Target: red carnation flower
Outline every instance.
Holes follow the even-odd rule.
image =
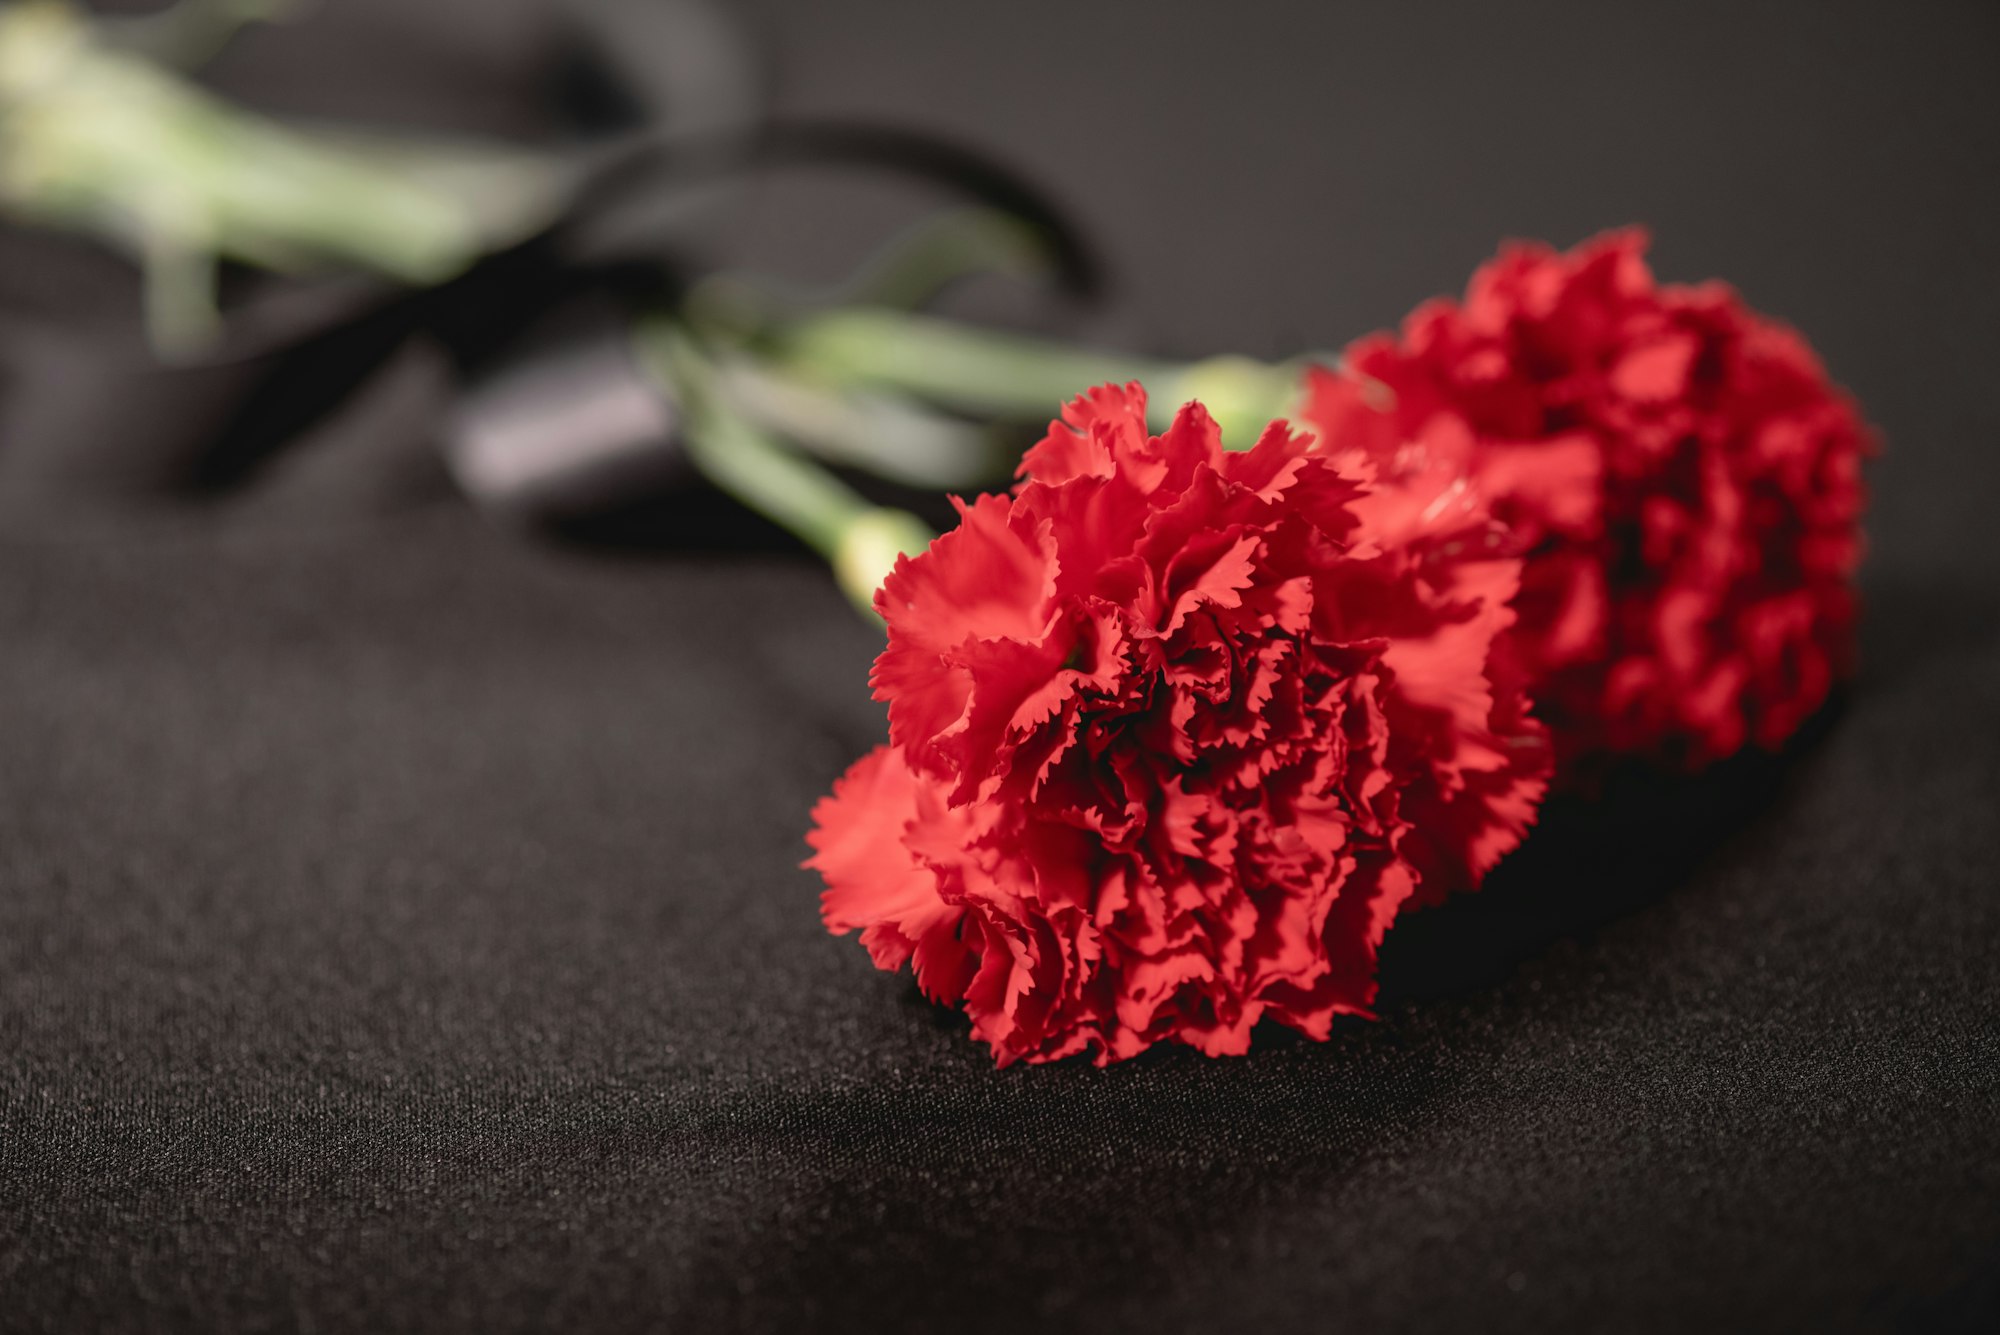
[[[1498,553],[1493,526],[1464,493],[1418,507],[1276,423],[1248,452],[1225,453],[1214,421],[1191,403],[1162,437],[1146,433],[1144,392],[1136,385],[1080,397],[1025,459],[1016,493],[960,504],[961,524],[891,573],[876,600],[889,634],[871,680],[889,707],[890,742],[859,761],[816,808],[810,863],[824,875],[823,917],[835,933],[857,929],[879,968],[912,963],[920,987],[935,1000],[962,1004],[1002,1064],[1090,1052],[1101,1065],[1170,1038],[1211,1054],[1242,1053],[1260,1017],[1324,1038],[1335,1014],[1365,1012],[1373,996],[1375,947],[1412,891],[1469,883],[1522,836],[1546,781],[1546,744],[1515,690],[1484,671],[1519,576],[1518,562]]]
[[[1727,286],[1658,287],[1644,261],[1643,232],[1610,234],[1564,255],[1537,245],[1512,245],[1474,276],[1463,305],[1434,300],[1407,318],[1400,339],[1383,333],[1353,344],[1342,370],[1311,375],[1305,419],[1334,447],[1369,456],[1392,480],[1415,468],[1458,476],[1512,531],[1526,562],[1510,643],[1568,774],[1590,756],[1619,751],[1694,769],[1752,742],[1776,748],[1825,700],[1834,681],[1850,670],[1856,605],[1850,581],[1860,557],[1861,460],[1870,442],[1851,401],[1831,383],[1799,334],[1749,312]]]

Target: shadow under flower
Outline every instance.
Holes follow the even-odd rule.
[[[674,1308],[684,1322],[964,1330],[1094,1326],[1180,1302],[1215,1305],[1236,1291],[1194,1283],[1201,1259],[1240,1249],[1246,1266],[1290,1266],[1289,1248],[1353,1258],[1354,1273],[1325,1280],[1369,1289],[1376,1268],[1404,1244],[1368,1254],[1365,1244],[1410,1203],[1406,1165],[1436,1151],[1437,1130],[1490,1089],[1499,1057],[1464,1045],[1466,1023],[1443,998],[1491,990],[1563,938],[1587,934],[1666,896],[1774,808],[1844,707],[1836,699],[1781,754],[1747,753],[1694,777],[1631,769],[1610,775],[1597,795],[1556,800],[1529,841],[1476,893],[1410,916],[1388,935],[1382,957],[1384,1023],[1338,1023],[1326,1044],[1262,1024],[1249,1058],[1217,1062],[1165,1043],[1103,1072],[1079,1060],[993,1073],[966,1033],[966,1017],[903,986],[897,1024],[910,1027],[909,1059],[887,1079],[840,1082],[803,1107],[763,1115],[812,1130],[803,1145],[757,1135],[775,1200],[748,1229],[719,1227],[677,1278]],[[1345,1221],[1329,1238],[1315,1233],[1329,1216]],[[1479,1140],[1466,1153],[1491,1162],[1491,1147]]]
[[[1607,773],[1596,792],[1551,797],[1529,837],[1489,875],[1481,890],[1399,919],[1382,944],[1379,960],[1381,1010],[1494,986],[1524,962],[1563,939],[1588,933],[1665,896],[1776,803],[1800,757],[1817,746],[1846,707],[1845,696],[1835,695],[1779,753],[1749,749],[1698,774],[1684,775],[1633,765]]]

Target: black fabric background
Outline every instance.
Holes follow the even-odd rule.
[[[428,452],[447,378],[436,355],[413,349],[286,454],[189,498],[209,409],[119,385],[40,405],[114,340],[8,325],[0,413],[0,1269],[0,1327],[29,1330],[998,1329],[1991,1329],[2000,1311],[2000,588],[1991,515],[2000,495],[2000,12],[1989,5],[1407,6],[1012,4],[756,4],[744,17],[772,54],[780,107],[928,125],[1011,157],[1077,210],[1125,280],[1112,319],[1134,343],[1176,353],[1333,346],[1462,281],[1504,235],[1573,242],[1606,225],[1650,222],[1665,278],[1725,277],[1808,333],[1879,424],[1863,676],[1791,757],[1740,762],[1696,785],[1630,778],[1601,807],[1560,807],[1488,893],[1399,926],[1384,960],[1384,1014],[1317,1046],[1270,1033],[1241,1061],[1164,1051],[1119,1068],[994,1069],[960,1022],[819,929],[800,839],[810,803],[883,726],[863,680],[876,641],[812,562],[708,498],[683,502],[688,537],[642,552],[540,542],[488,527],[449,495]],[[542,23],[534,6],[334,3],[308,27],[243,42],[217,78],[271,108],[525,131]],[[753,200],[737,235],[812,274],[862,251],[887,205],[806,181]],[[116,270],[80,250],[12,236],[0,264],[11,309],[120,310]]]

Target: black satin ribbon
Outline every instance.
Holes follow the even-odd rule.
[[[355,453],[356,437],[380,434],[380,399],[414,359],[429,367],[422,402],[404,395],[392,416],[401,447],[390,488],[355,488],[372,506],[428,499],[445,481],[424,457],[464,374],[478,375],[516,331],[605,282],[605,263],[580,259],[581,215],[573,206],[555,228],[435,288],[415,292],[357,273],[293,278],[225,265],[220,341],[195,362],[162,363],[145,343],[136,269],[90,239],[31,227],[0,225],[0,530],[22,534],[174,500],[259,505],[267,475],[302,471],[302,451]],[[380,86],[379,100],[496,134],[523,121],[566,140],[561,152],[579,180],[672,132],[706,144],[742,143],[763,112],[763,73],[743,26],[712,0],[566,0],[517,30],[533,40],[480,48],[494,62],[471,81],[482,89],[537,100],[468,108],[453,103],[467,75],[420,85],[336,62],[310,66],[305,79],[321,96]],[[336,50],[362,50],[353,39],[388,26],[425,35],[439,51],[457,51],[453,28],[480,19],[482,0],[460,0],[372,21],[361,3],[258,35],[234,69],[253,83],[265,50],[279,67],[328,33]],[[710,212],[682,209],[679,218],[648,230],[651,268],[672,268],[671,252],[696,247]],[[367,447],[368,465],[390,461],[389,453]]]
[[[912,129],[821,121],[760,122],[762,77],[742,29],[706,0],[666,0],[652,7],[582,0],[567,93],[577,128],[570,204],[551,229],[435,288],[414,293],[359,275],[301,280],[233,270],[225,286],[223,344],[196,365],[162,365],[145,346],[131,269],[78,238],[0,229],[0,520],[65,513],[79,504],[154,496],[233,497],[296,448],[369,430],[354,412],[419,344],[443,350],[450,370],[437,402],[398,421],[413,448],[432,438],[452,480],[482,510],[519,522],[566,521],[684,486],[692,475],[673,438],[677,413],[663,390],[636,365],[625,338],[633,313],[670,300],[728,201],[759,173],[822,165],[912,179],[1019,219],[1039,235],[1060,288],[1087,300],[1102,289],[1102,268],[1062,211],[1018,171],[975,149]],[[106,300],[78,301],[86,287]]]
[[[601,219],[645,199],[702,191],[758,173],[800,166],[832,166],[901,176],[933,185],[960,198],[1015,218],[1033,230],[1048,256],[1054,281],[1071,296],[1090,301],[1104,295],[1105,267],[1069,216],[1030,178],[995,155],[915,129],[851,120],[769,120],[748,134],[699,137],[676,134],[633,139],[608,152],[578,190],[568,218],[555,229],[564,247],[588,257],[601,255]]]
[[[691,469],[677,439],[678,411],[664,387],[644,374],[634,359],[628,315],[603,291],[580,295],[541,320],[525,339],[463,391],[447,422],[441,444],[447,465],[458,486],[487,512],[517,523],[558,524],[585,518],[676,488],[691,477]]]
[[[679,416],[667,390],[635,363],[617,298],[630,296],[631,284],[595,287],[545,313],[503,354],[480,366],[450,415],[443,437],[444,456],[459,487],[484,510],[514,522],[563,523],[629,507],[690,481],[693,474],[673,433]],[[992,157],[921,132],[853,123],[772,123],[748,137],[664,138],[627,145],[600,165],[548,241],[558,253],[583,261],[624,249],[603,221],[637,205],[701,193],[763,171],[802,165],[831,165],[892,173],[925,181],[1023,222],[1035,232],[1049,258],[1054,281],[1075,298],[1093,299],[1103,288],[1102,268],[1068,218],[1026,178]]]

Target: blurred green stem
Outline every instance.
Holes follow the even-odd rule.
[[[716,372],[724,394],[753,421],[835,465],[862,469],[897,484],[927,490],[966,490],[994,484],[1008,476],[1019,444],[1004,427],[951,417],[912,399],[864,388],[842,388],[787,375],[747,355],[717,354]]]
[[[720,489],[799,537],[828,560],[845,594],[870,616],[874,594],[900,554],[922,550],[933,537],[929,529],[912,514],[871,503],[820,465],[785,448],[734,407],[723,389],[716,365],[688,330],[670,317],[658,316],[641,321],[634,334],[641,361],[659,375],[680,405],[682,440],[697,468]]]
[[[0,6],[0,210],[33,223],[90,232],[125,249],[147,267],[148,324],[162,355],[198,355],[219,329],[212,278],[217,261],[230,257],[280,271],[304,271],[326,262],[351,264],[415,286],[442,283],[485,252],[525,236],[553,215],[562,184],[556,162],[541,155],[451,143],[400,139],[377,143],[284,125],[235,105],[162,65],[107,43],[96,19],[65,0],[24,0]],[[269,7],[252,0],[217,3],[160,17],[220,22]]]
[[[1301,383],[1299,365],[1271,365],[1233,356],[1181,363],[1126,356],[889,309],[847,308],[810,314],[778,324],[773,341],[777,363],[802,378],[843,387],[915,395],[976,415],[1030,422],[1049,420],[1069,399],[1098,384],[1140,381],[1149,391],[1149,416],[1153,430],[1164,430],[1182,403],[1198,398],[1223,426],[1225,441],[1233,448],[1248,448],[1266,423],[1294,412]]]

